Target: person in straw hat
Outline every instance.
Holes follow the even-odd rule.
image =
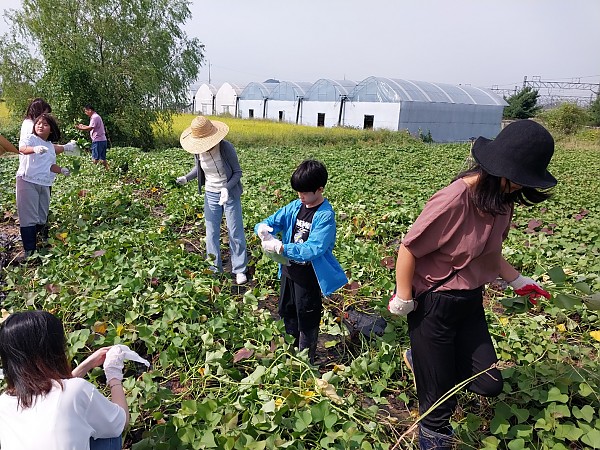
[[[246,271],[247,261],[246,242],[243,224],[241,201],[242,187],[241,180],[242,172],[234,146],[224,139],[230,129],[225,123],[197,115],[191,122],[191,126],[184,130],[180,137],[181,146],[188,152],[194,154],[196,164],[188,174],[177,178],[177,183],[183,185],[194,179],[198,179],[198,189],[201,196],[203,185],[205,190],[204,201],[204,209],[206,232],[206,246],[208,258],[212,260],[213,270],[222,271],[222,260],[220,252],[220,227],[224,212],[228,229],[232,272],[238,285],[247,282]]]
[[[493,141],[480,136],[472,146],[473,165],[455,178],[453,182],[433,195],[402,241],[396,263],[396,292],[390,300],[389,309],[394,314],[407,315],[411,348],[404,353],[404,359],[414,374],[420,414],[424,415],[420,421],[419,444],[421,449],[451,449],[454,444],[450,419],[457,402],[454,395],[429,412],[434,404],[459,383],[473,378],[465,387],[480,395],[491,397],[499,394],[503,387],[502,375],[496,367],[497,358],[488,329],[482,302],[484,285],[500,277],[512,287],[516,294],[536,305],[536,298],[551,297],[536,281],[519,273],[502,255],[502,244],[510,229],[515,204],[532,205],[547,199],[557,180],[546,170],[554,152],[554,140],[546,129],[532,120],[521,120],[506,126]]]

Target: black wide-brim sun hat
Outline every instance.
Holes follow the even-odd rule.
[[[505,127],[493,141],[481,136],[475,142],[471,151],[476,162],[487,172],[492,175],[505,178],[514,183],[527,187],[544,189],[554,187],[557,183],[556,178],[549,173],[547,169],[554,152],[554,140],[549,132],[541,125],[532,120],[525,119],[513,122]]]

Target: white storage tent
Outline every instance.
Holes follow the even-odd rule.
[[[238,98],[245,86],[224,82],[217,92],[215,102],[215,114],[229,114],[233,116],[237,116]]]
[[[203,83],[198,89],[194,97],[194,102],[195,108],[194,112],[199,113],[203,115],[215,115],[215,101],[217,92],[217,88],[211,84]]]
[[[344,122],[344,105],[349,95],[357,86],[356,82],[349,80],[342,80],[320,79],[314,83],[307,92],[302,104],[302,112],[301,123],[306,125],[330,127],[342,125]]]
[[[495,137],[500,130],[503,108],[508,104],[490,90],[469,86],[376,77],[369,77],[359,83],[349,96],[345,106],[345,116],[344,125],[362,128],[383,128],[393,130],[407,130],[415,135],[419,133],[430,134],[434,141],[439,142],[468,141],[471,137],[484,136],[490,138]]]
[[[299,82],[292,82],[282,81],[276,85],[269,95],[266,111],[266,118],[283,122],[298,123],[301,115],[302,101],[308,91],[313,83]]]
[[[276,82],[264,82],[266,83],[250,82],[239,95],[238,106],[238,115],[242,118],[266,118],[266,111],[267,103],[270,93],[279,84]]]

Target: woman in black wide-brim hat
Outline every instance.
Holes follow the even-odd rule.
[[[546,169],[554,153],[554,140],[545,128],[532,120],[520,120],[505,127],[493,141],[480,136],[474,143],[472,153],[475,163],[470,169],[458,175],[452,183],[432,196],[402,242],[396,262],[396,293],[390,300],[389,309],[393,314],[407,315],[411,345],[403,356],[414,374],[421,416],[419,442],[421,449],[450,449],[453,444],[452,429],[449,422],[457,401],[452,397],[427,414],[432,405],[457,384],[484,371],[466,386],[470,390],[483,396],[496,396],[502,391],[502,375],[495,365],[497,358],[487,326],[482,302],[484,285],[500,277],[508,282],[518,295],[527,296],[534,305],[537,298],[550,296],[540,285],[530,278],[522,276],[502,257],[502,244],[509,231],[515,203],[529,205],[541,202],[550,196],[549,190],[558,182]]]

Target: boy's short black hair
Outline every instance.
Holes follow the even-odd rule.
[[[88,103],[89,104],[85,104],[83,108],[85,110],[95,111],[95,110],[92,105]]]
[[[317,160],[305,160],[298,166],[292,175],[290,180],[292,188],[297,192],[315,192],[320,188],[326,185],[328,177],[328,173],[324,164]]]

